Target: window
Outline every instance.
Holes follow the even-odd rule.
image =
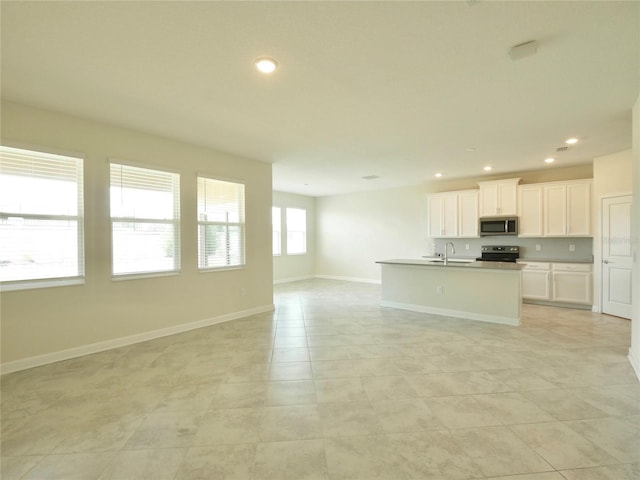
[[[112,233],[112,269],[113,275],[141,274],[179,271],[180,267],[179,246],[180,209],[179,200],[179,174],[164,171],[110,163],[110,190]]]
[[[281,207],[272,207],[272,235],[273,255],[277,256],[281,255],[281,220],[282,222],[281,213]]]
[[[0,282],[52,279],[75,279],[75,283],[81,283],[84,272],[83,241],[83,161],[78,158],[0,146]]]
[[[197,181],[198,247],[198,265],[200,269],[227,267],[244,265],[245,213],[244,202],[245,184],[202,177],[198,177]]]
[[[295,208],[286,208],[286,215],[287,241],[287,254],[306,254],[306,210]]]

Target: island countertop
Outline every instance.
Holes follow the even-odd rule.
[[[481,261],[465,262],[459,258],[457,262],[451,262],[446,265],[433,259],[394,259],[378,261],[381,271],[381,306],[426,313],[516,326],[520,324],[521,304],[522,265],[506,262],[485,262]],[[495,299],[499,293],[499,302]]]
[[[502,270],[522,270],[523,265],[509,262],[489,262],[485,261],[465,262],[458,262],[453,259],[449,259],[449,262],[445,265],[443,261],[437,261],[426,259],[391,259],[387,260],[376,261],[377,264],[400,265],[421,266],[451,268],[449,267],[458,268],[483,269]]]

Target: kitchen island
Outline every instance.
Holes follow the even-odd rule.
[[[423,259],[394,259],[375,262],[381,265],[382,273],[382,306],[427,313],[516,326],[520,324],[521,304],[521,266],[515,263],[477,261],[472,263],[456,262],[452,259],[446,264],[442,261]]]

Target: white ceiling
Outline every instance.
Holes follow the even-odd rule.
[[[631,108],[638,95],[640,83],[640,2],[487,2],[481,1],[425,2],[2,2],[2,96],[6,99],[107,122],[226,151],[273,164],[274,189],[317,196],[392,187],[434,180],[433,173],[442,172],[445,179],[483,175],[482,166],[493,165],[495,173],[544,168],[543,159],[553,154],[561,167],[631,147]],[[511,46],[537,39],[539,46],[537,55],[512,62],[507,53]],[[280,69],[269,78],[254,71],[252,61],[265,54],[279,60]],[[580,143],[561,154],[554,152],[571,135],[580,138]],[[379,175],[377,180],[363,180],[367,175]]]

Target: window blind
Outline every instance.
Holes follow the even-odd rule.
[[[204,269],[244,265],[245,261],[244,247],[245,241],[245,184],[202,177],[198,177],[197,182],[198,246],[199,268]]]
[[[84,275],[83,183],[83,159],[4,146],[0,146],[0,282],[12,282],[37,280],[79,278]]]
[[[110,164],[110,201],[112,228],[112,275],[142,274],[180,271],[180,177],[177,173],[137,167],[115,163]]]

